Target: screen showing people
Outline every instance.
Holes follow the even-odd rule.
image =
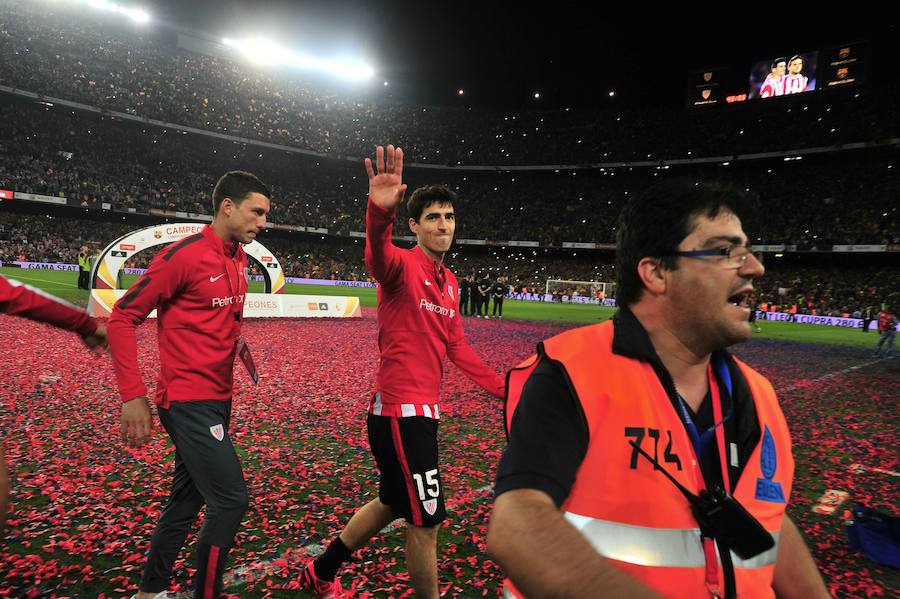
[[[750,98],[768,98],[812,91],[816,89],[816,76],[817,52],[778,56],[768,60],[756,62],[750,75]]]

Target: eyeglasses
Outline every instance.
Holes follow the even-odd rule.
[[[744,245],[733,245],[723,248],[671,252],[666,256],[674,256],[692,258],[715,257],[725,257],[724,265],[728,268],[740,268],[748,261],[751,256],[761,262],[760,257]]]

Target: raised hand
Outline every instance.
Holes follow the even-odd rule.
[[[383,146],[377,146],[376,153],[376,159],[377,175],[374,169],[370,158],[365,158],[365,165],[369,180],[369,198],[376,205],[385,210],[392,211],[402,202],[407,186],[402,183],[403,155],[402,149],[396,148],[392,145],[388,145],[386,155]]]

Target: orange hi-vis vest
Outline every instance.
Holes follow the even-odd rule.
[[[666,597],[689,599],[709,597],[706,555],[715,555],[719,586],[724,577],[718,552],[705,552],[698,523],[685,496],[629,443],[634,441],[692,493],[698,494],[704,486],[689,435],[651,364],[612,353],[613,322],[573,329],[543,342],[534,356],[509,373],[505,424],[509,428],[526,379],[540,360],[547,358],[562,364],[583,409],[589,432],[590,443],[571,490],[561,507],[568,522],[581,532],[598,552],[619,568]],[[771,384],[753,369],[736,360],[752,394],[760,426],[760,439],[731,494],[775,538],[775,547],[747,561],[732,553],[736,592],[739,599],[774,598],[772,584],[783,517],[791,489],[794,467],[788,429]],[[505,597],[522,597],[509,580],[504,581]],[[724,430],[718,427],[720,457],[724,448]]]

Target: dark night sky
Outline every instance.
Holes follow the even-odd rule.
[[[724,19],[722,10],[699,17],[675,11],[657,12],[644,3],[639,9],[613,11],[603,2],[580,3],[559,1],[526,8],[524,2],[363,2],[347,0],[254,3],[240,0],[145,0],[144,5],[156,20],[167,20],[220,36],[239,38],[266,33],[282,44],[316,54],[348,53],[373,61],[377,74],[371,89],[403,101],[433,104],[510,106],[539,105],[544,107],[625,105],[683,105],[688,70],[721,66],[730,68],[739,92],[753,60],[860,40],[872,41],[872,86],[897,81],[898,34],[895,17],[830,13],[814,19],[801,15],[793,25],[786,17],[800,15],[798,4],[786,9],[785,19],[750,9],[750,3],[728,5],[728,9],[741,11]],[[537,103],[531,95],[538,90],[543,96]],[[458,88],[466,89],[463,98],[455,95]],[[387,90],[380,85],[385,78],[391,83]],[[615,100],[608,97],[609,90],[616,90]]]

